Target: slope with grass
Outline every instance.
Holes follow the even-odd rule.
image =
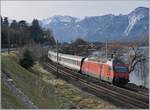
[[[38,63],[37,63],[29,70],[26,69],[22,67],[18,64],[18,58],[17,58],[15,53],[11,53],[10,55],[6,54],[2,54],[2,69],[4,73],[8,73],[9,75],[13,80],[13,82],[17,88],[24,92],[24,93],[38,108],[43,109],[56,109],[54,108],[61,109],[81,108],[92,109],[104,109],[104,108],[108,109],[117,108],[116,106],[108,102],[94,96],[88,93],[82,91],[77,88],[71,84],[70,84],[65,81],[60,79],[56,79],[56,77],[52,74],[47,71]],[[8,96],[11,95],[11,91],[6,95],[5,93],[6,89],[2,89],[2,102],[3,100],[2,107],[5,108],[25,108],[22,103],[14,103],[13,100],[17,100]],[[2,88],[6,88],[5,87],[2,81]],[[8,102],[12,104],[7,105]],[[10,107],[5,107],[8,105]],[[19,102],[19,98],[18,101],[16,102]],[[14,104],[13,105],[13,106],[10,105]]]
[[[45,82],[40,79],[39,77],[25,69],[19,65],[16,61],[11,58],[15,56],[3,55],[2,56],[2,70],[9,74],[9,75],[13,80],[15,85],[23,91],[30,99],[36,105],[40,108],[72,108],[73,105],[69,102],[66,100],[60,98],[62,97],[57,97],[54,93],[54,88]],[[9,100],[5,100],[4,101],[6,95],[3,93],[5,93],[5,89],[3,89],[4,91],[2,93],[2,98],[3,102],[2,105],[5,109],[5,106],[8,101]],[[2,88],[4,88],[3,85],[2,83]],[[18,105],[13,105],[16,106]],[[9,99],[8,97],[7,99]]]
[[[2,107],[2,108],[9,109],[13,108],[16,109],[22,108],[27,109],[25,105],[22,103],[21,104],[21,100],[16,97],[9,89],[6,85],[4,85],[3,81],[2,83],[1,87],[2,85],[1,92],[2,90],[1,94],[3,95],[1,97],[2,101],[1,99]]]

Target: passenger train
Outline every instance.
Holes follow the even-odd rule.
[[[87,57],[83,57],[79,56],[65,54],[59,53],[58,56],[58,63],[66,67],[80,72],[80,73],[88,75],[92,77],[98,78],[100,80],[111,83],[115,85],[123,85],[128,83],[129,82],[129,78],[128,65],[125,64],[119,60],[115,59],[113,59],[107,60],[109,59],[103,60],[93,60]],[[57,53],[52,51],[48,51],[48,58],[54,62],[57,62]]]

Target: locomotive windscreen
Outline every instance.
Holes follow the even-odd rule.
[[[117,72],[123,72],[127,73],[128,72],[128,68],[124,66],[114,66],[114,71]]]

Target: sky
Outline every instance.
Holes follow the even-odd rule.
[[[10,19],[21,20],[25,20],[29,22],[30,22],[35,18],[40,20],[48,18],[55,15],[67,15],[77,17],[82,19],[83,18],[89,16],[97,16],[109,14],[119,15],[120,14],[127,14],[134,10],[135,8],[140,7],[150,7],[150,2],[147,0],[143,1],[131,0],[133,1],[126,0],[128,1],[118,1],[120,0],[114,1],[110,1],[112,0],[106,1],[98,1],[94,0],[96,1],[1,1],[1,14],[2,16],[6,16]]]

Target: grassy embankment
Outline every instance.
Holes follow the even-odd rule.
[[[10,77],[14,80],[14,82],[18,88],[20,88],[30,99],[36,105],[40,108],[71,108],[74,106],[68,101],[63,99],[62,101],[61,97],[57,97],[55,93],[55,89],[51,86],[42,80],[36,75],[23,68],[17,63],[17,59],[14,53],[12,53],[9,55],[5,53],[3,53],[1,57],[2,61],[2,69],[9,73]],[[7,105],[7,108],[25,108],[25,107],[21,105],[24,105],[20,103],[19,99],[12,94],[8,89],[8,88],[4,86],[3,81],[2,84],[2,108],[6,108]],[[8,104],[9,102],[9,106]]]
[[[40,108],[87,108],[87,109],[94,108],[92,109],[101,108],[108,108],[106,109],[116,108],[116,106],[105,101],[94,96],[84,92],[76,88],[72,85],[60,79],[56,79],[54,75],[48,72],[42,68],[40,64],[37,63],[32,69],[32,72],[29,71],[23,68],[18,64],[18,60],[15,54],[11,53],[8,57],[8,54],[3,54],[2,57],[2,68],[7,72],[8,72],[14,81],[17,87],[21,89],[33,102],[36,105]],[[19,103],[15,103],[12,101],[16,98],[10,99],[9,98],[13,98],[8,96],[8,99],[3,101],[2,106],[2,107],[6,107],[8,101],[12,104],[8,104],[12,107],[8,107],[11,108],[26,108]],[[4,93],[2,91],[2,101],[6,97]],[[3,91],[6,91],[6,89],[3,89],[5,87],[2,87],[2,90]],[[11,105],[15,104],[16,107],[12,106]],[[17,102],[20,102],[17,98]],[[11,94],[10,91],[9,94]]]
[[[2,108],[9,109],[15,108],[13,109],[26,108],[27,109],[23,103],[21,103],[20,99],[19,99],[13,94],[12,93],[7,86],[4,85],[3,82],[2,83],[1,88],[2,86],[1,90],[1,94],[2,94],[1,98],[2,100],[1,101],[2,105],[1,103],[2,107]]]

